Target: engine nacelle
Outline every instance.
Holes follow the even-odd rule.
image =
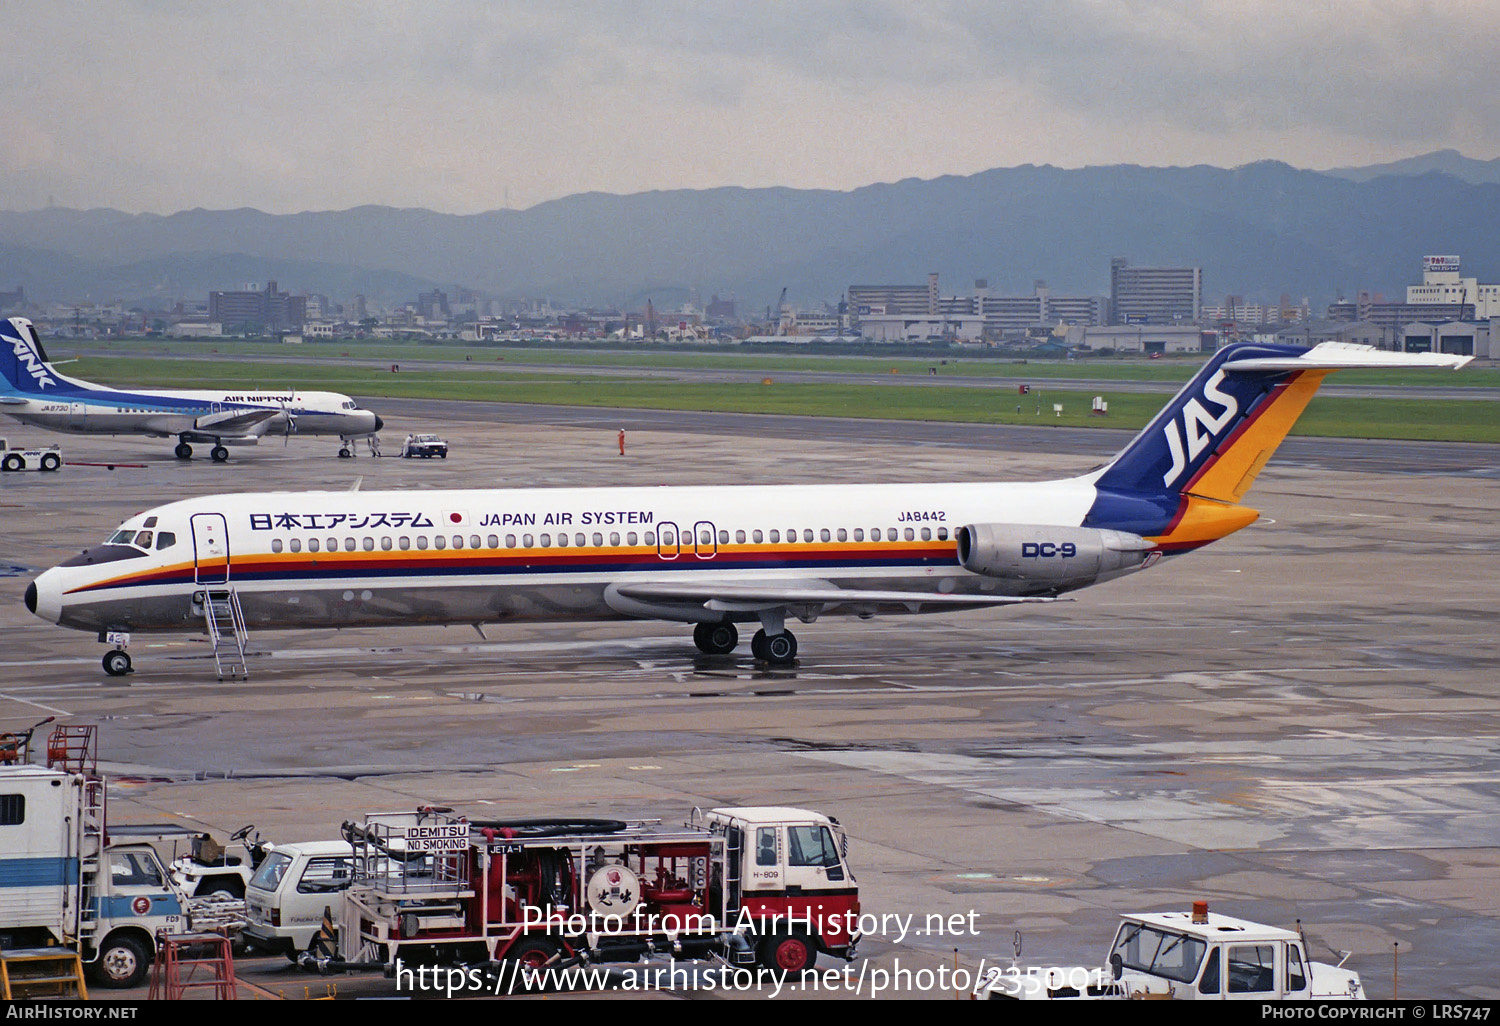
[[[1036,525],[978,524],[959,527],[955,534],[959,563],[970,572],[1003,579],[1030,582],[1048,589],[1067,590],[1082,587],[1138,569],[1150,559],[1157,545],[1141,537],[1124,531]]]

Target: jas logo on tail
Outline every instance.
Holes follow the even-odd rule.
[[[1180,419],[1175,418],[1167,423],[1163,431],[1173,464],[1163,477],[1164,486],[1172,486],[1187,468],[1234,418],[1238,411],[1238,403],[1233,396],[1221,391],[1216,387],[1225,379],[1222,368],[1205,383],[1201,396],[1211,404],[1222,407],[1222,412],[1216,416],[1210,414],[1198,398],[1190,399],[1183,407]]]
[[[34,378],[38,389],[56,385],[56,381],[47,372],[47,368],[30,344],[21,338],[10,338],[13,351],[19,365]]]

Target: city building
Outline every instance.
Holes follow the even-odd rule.
[[[251,286],[239,291],[216,291],[209,294],[208,321],[222,326],[224,331],[232,333],[255,332],[275,332],[288,329],[300,328],[306,319],[306,299],[302,296],[294,296],[278,291],[276,281],[271,280],[262,291]]]
[[[1125,257],[1112,258],[1110,265],[1110,325],[1141,324],[1163,325],[1196,323],[1200,319],[1202,303],[1202,268],[1133,267]]]
[[[1475,317],[1481,320],[1500,315],[1500,285],[1487,285],[1478,283],[1477,278],[1462,278],[1460,257],[1456,255],[1428,255],[1423,258],[1423,279],[1422,284],[1407,286],[1405,302],[1409,305],[1453,305],[1473,304]]]

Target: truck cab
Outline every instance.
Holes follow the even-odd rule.
[[[756,952],[763,966],[792,973],[813,967],[819,952],[848,960],[854,958],[859,910],[857,882],[847,860],[848,839],[837,820],[811,811],[785,807],[734,807],[713,809],[701,816],[705,827],[728,838],[728,879],[724,881],[730,906],[740,908],[756,923]]]
[[[1307,960],[1305,939],[1297,932],[1209,912],[1206,902],[1195,902],[1191,912],[1166,912],[1123,915],[1104,967],[992,968],[981,978],[973,996],[982,999],[1054,1000],[1065,999],[1125,999],[1234,1000],[1267,1001],[1365,999],[1359,974],[1340,967]]]

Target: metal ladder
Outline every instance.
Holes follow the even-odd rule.
[[[204,615],[211,642],[219,679],[248,679],[245,649],[246,628],[237,593],[231,588],[204,590]]]
[[[106,792],[104,780],[97,777],[88,777],[82,784],[83,794],[79,859],[80,871],[80,884],[77,895],[77,932],[80,940],[91,940],[97,932],[98,920],[98,880],[102,862],[106,816]]]

